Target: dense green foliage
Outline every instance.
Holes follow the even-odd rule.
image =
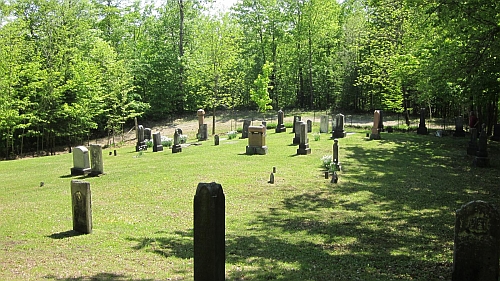
[[[492,0],[455,1],[379,0],[346,0],[339,3],[335,0],[240,0],[227,12],[214,12],[211,0],[167,0],[156,6],[147,1],[97,0],[0,0],[0,157],[7,157],[29,151],[46,151],[61,143],[74,144],[94,133],[116,134],[136,115],[156,120],[197,109],[236,108],[258,109],[258,105],[251,99],[251,90],[266,61],[274,64],[269,77],[268,94],[272,108],[302,108],[340,111],[369,111],[376,109],[413,114],[425,107],[435,116],[450,117],[464,115],[470,110],[478,111],[480,120],[488,125],[488,133],[498,120],[500,66],[498,62],[500,25],[500,4]]]

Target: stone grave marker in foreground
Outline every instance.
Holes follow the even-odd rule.
[[[89,157],[88,151],[86,147],[84,146],[78,146],[74,148],[72,152],[73,156],[73,168],[71,168],[71,174],[72,176],[81,175],[85,175],[91,172]]]
[[[80,233],[86,234],[90,234],[92,231],[92,219],[91,196],[90,183],[76,180],[72,180],[71,183],[72,208],[73,226],[73,230]]]
[[[194,281],[225,281],[225,196],[221,185],[214,182],[210,183],[199,183],[194,198]]]
[[[483,201],[472,201],[462,206],[456,213],[454,240],[453,265],[452,281],[498,281],[499,262],[500,215],[495,206]]]

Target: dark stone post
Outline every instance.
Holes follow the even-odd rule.
[[[419,126],[417,130],[417,134],[421,134],[425,135],[429,133],[428,132],[427,128],[425,124],[426,110],[425,108],[421,108],[420,115],[420,121]]]
[[[90,183],[77,180],[72,180],[71,183],[72,208],[73,226],[73,230],[80,233],[89,234],[92,232],[92,217],[91,200],[91,196]]]
[[[225,281],[225,198],[221,184],[213,183],[198,183],[196,194],[194,197],[194,281]]]
[[[453,262],[452,281],[498,281],[499,262],[500,215],[497,209],[492,205],[483,201],[472,201],[462,206],[456,213],[454,244]]]
[[[214,145],[217,146],[218,146],[220,142],[220,138],[219,135],[216,134],[214,137]]]
[[[249,133],[248,130],[249,126],[250,128],[251,122],[250,120],[244,120],[243,123],[242,137],[240,138],[244,139],[248,138]]]

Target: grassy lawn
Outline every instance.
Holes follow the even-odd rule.
[[[222,185],[226,198],[226,280],[451,280],[455,212],[461,205],[473,200],[483,200],[499,205],[500,145],[491,141],[489,148],[492,168],[483,169],[471,167],[473,158],[466,154],[467,138],[424,136],[413,133],[383,133],[380,141],[366,140],[367,130],[348,128],[349,135],[339,141],[342,169],[338,185],[325,180],[320,158],[332,153],[333,141],[324,133],[318,142],[309,134],[312,155],[297,156],[290,128],[287,133],[276,134],[269,129],[267,140],[269,155],[244,155],[247,140],[221,140],[220,146],[213,146],[213,139],[183,149],[182,153],[174,154],[168,149],[154,154],[151,149],[139,156],[133,147],[118,148],[118,156],[109,156],[109,149],[104,150],[104,176],[84,179],[91,183],[94,229],[91,235],[76,235],[72,231],[70,184],[71,178],[72,154],[0,162],[0,280],[193,280],[193,198],[198,182],[216,182]],[[267,183],[273,165],[277,168],[274,185]]]

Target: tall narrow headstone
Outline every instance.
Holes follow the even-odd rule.
[[[338,139],[334,139],[333,150],[333,162],[330,164],[335,166],[335,171],[340,171],[340,168],[339,151]]]
[[[495,124],[494,127],[493,134],[490,138],[491,140],[496,141],[500,141],[500,124]]]
[[[452,274],[452,281],[497,281],[499,269],[500,223],[500,215],[495,206],[483,201],[472,201],[462,206],[456,213],[454,240],[453,267]]]
[[[89,157],[88,151],[86,147],[84,146],[78,146],[74,148],[72,152],[73,156],[73,168],[71,168],[71,174],[72,176],[81,175],[85,175],[91,172]]]
[[[197,112],[198,122],[199,127],[197,137],[199,141],[204,141],[208,139],[208,131],[207,124],[204,124],[204,120],[205,112],[203,109],[199,109]]]
[[[333,139],[338,138],[342,138],[346,136],[346,132],[344,131],[345,117],[343,114],[337,114],[334,119],[335,121],[335,123],[333,127],[332,136],[331,138]]]
[[[161,133],[159,132],[157,132],[152,134],[153,140],[153,152],[158,152],[163,151],[163,146],[161,142]]]
[[[180,128],[176,128],[174,134],[174,142],[172,148],[172,153],[175,153],[182,152],[182,148],[180,144],[180,136],[182,135],[182,131]],[[205,123],[204,125],[206,125]]]
[[[240,138],[244,139],[248,138],[248,134],[249,134],[248,130],[249,126],[250,128],[251,122],[250,120],[244,120],[243,122],[242,137]]]
[[[72,208],[73,226],[73,230],[80,233],[86,234],[90,234],[92,231],[92,219],[91,196],[90,183],[76,180],[72,180],[71,183]]]
[[[151,140],[152,138],[152,132],[151,128],[144,128],[144,139],[147,140]]]
[[[275,180],[274,175],[274,173],[270,173],[270,178],[269,182],[270,184],[274,184]]]
[[[299,121],[299,129],[298,127],[300,140],[299,144],[299,148],[297,150],[297,154],[300,155],[306,155],[311,153],[311,148],[310,150],[308,141],[307,132],[307,126],[305,122],[301,121],[300,123]]]
[[[91,173],[89,174],[93,176],[97,176],[103,174],[104,174],[103,167],[103,162],[102,149],[101,145],[97,144],[91,144],[90,147],[91,168]]]
[[[275,130],[275,134],[276,133],[286,132],[286,128],[284,124],[284,112],[280,109],[278,112],[278,122],[277,126]]]
[[[465,132],[463,126],[463,117],[461,116],[457,116],[455,120],[455,131],[453,134],[454,137],[463,137],[465,136]]]
[[[370,138],[370,139],[375,140],[379,140],[381,139],[380,134],[378,127],[380,116],[380,112],[379,110],[375,110],[374,113],[374,123],[371,131]]]
[[[225,281],[225,198],[221,184],[213,183],[199,183],[194,198],[194,281]]]
[[[292,130],[293,133],[296,133],[296,124],[301,121],[301,116],[294,116],[294,118]]]
[[[379,132],[384,132],[383,116],[384,114],[383,115],[383,110],[379,110],[380,116],[379,122],[378,125]]]
[[[420,115],[420,121],[419,126],[417,130],[417,134],[424,134],[424,135],[428,134],[428,132],[427,128],[425,124],[426,110],[425,108],[421,108]]]
[[[214,137],[214,145],[217,146],[219,145],[220,139],[219,135],[216,134]]]
[[[320,133],[328,133],[329,131],[329,116],[325,115],[324,115],[320,117]]]
[[[478,151],[476,152],[476,156],[473,163],[475,167],[488,167],[489,165],[489,161],[487,147],[487,138],[485,124],[483,124],[482,127],[478,142]]]
[[[138,135],[136,147],[136,152],[147,150],[147,147],[144,136],[144,128],[142,125],[138,125],[138,131],[137,133]]]
[[[296,145],[300,144],[300,127],[301,121],[299,120],[295,121],[294,122],[294,126],[293,130],[294,136],[292,144]]]
[[[307,120],[307,132],[310,133],[312,132],[312,120]]]

